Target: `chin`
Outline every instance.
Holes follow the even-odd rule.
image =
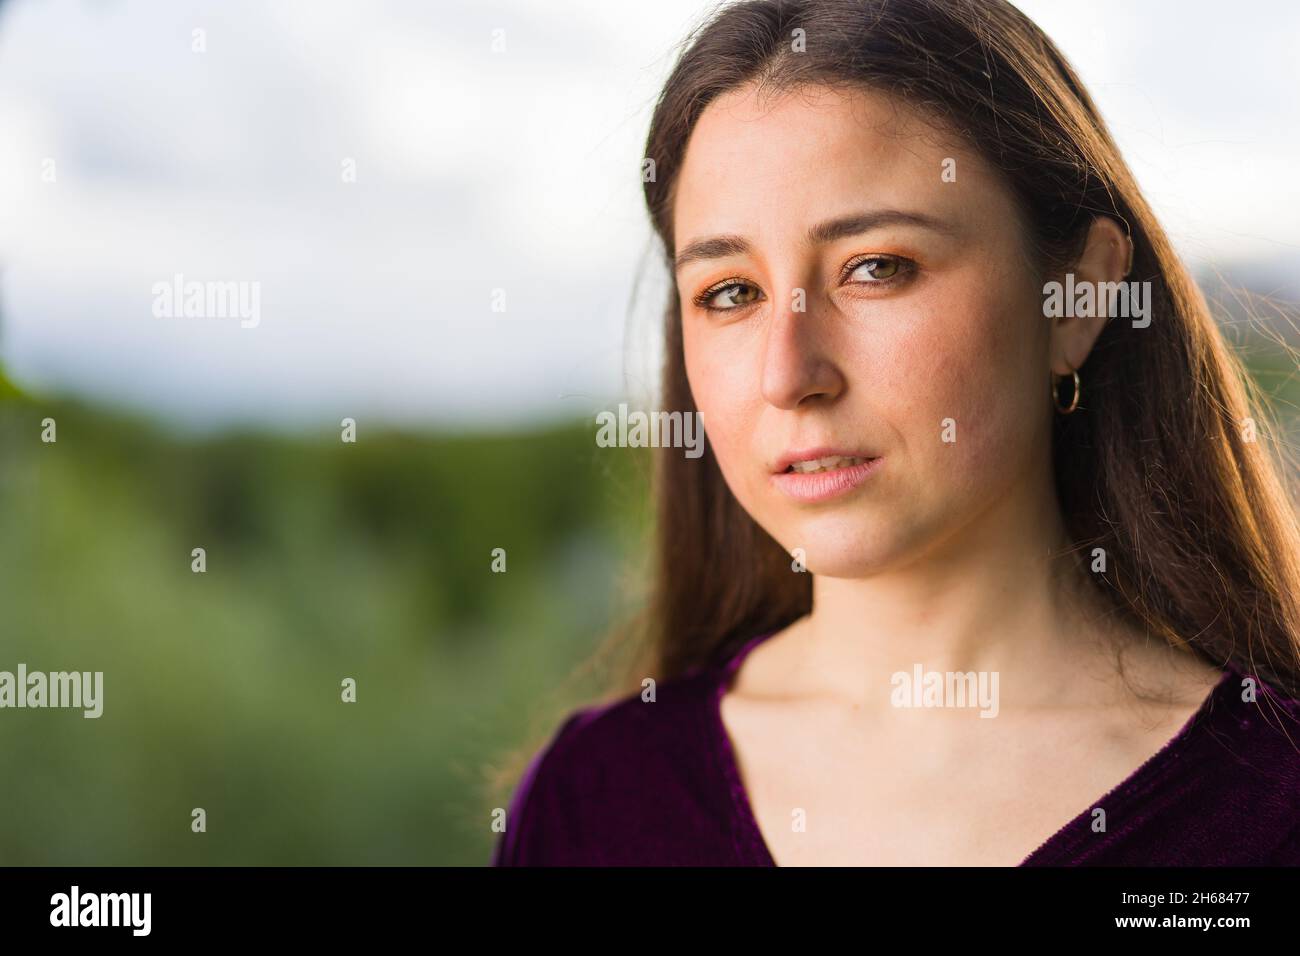
[[[832,578],[857,579],[870,577],[879,573],[898,563],[898,558],[885,553],[877,553],[858,548],[835,548],[813,556],[811,553],[806,563],[810,573]]]
[[[795,548],[802,548],[805,555],[804,563],[810,573],[840,578],[859,578],[871,576],[904,560],[909,549],[903,546],[903,536],[896,527],[878,520],[868,522],[851,520],[842,515],[826,515],[814,521],[795,525],[777,539],[788,544],[786,551],[792,554]]]

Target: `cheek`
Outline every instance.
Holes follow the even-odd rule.
[[[733,457],[746,453],[737,446],[751,431],[747,425],[752,414],[749,404],[753,386],[753,372],[742,359],[738,350],[717,348],[715,343],[692,333],[688,327],[683,328],[685,370],[696,408],[701,414],[706,435],[725,474]]]
[[[898,396],[896,420],[909,456],[933,482],[952,493],[955,486],[981,492],[1020,468],[1037,436],[1035,384],[1042,384],[1040,399],[1047,394],[1046,365],[1039,376],[1032,301],[1011,301],[966,293],[941,295],[941,303],[965,302],[960,311],[933,302],[897,341],[882,372],[888,386],[883,394]]]

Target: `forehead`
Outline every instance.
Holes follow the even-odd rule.
[[[733,232],[750,234],[779,226],[794,228],[857,208],[918,208],[954,220],[993,214],[1001,187],[984,162],[955,135],[894,96],[863,88],[840,90],[815,85],[771,94],[753,84],[718,97],[703,111],[689,139],[673,201],[674,234],[677,248],[705,233]],[[956,182],[944,181],[945,159],[955,162]]]

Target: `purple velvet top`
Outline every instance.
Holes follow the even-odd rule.
[[[570,712],[547,744],[534,755],[507,808],[506,828],[492,852],[493,866],[776,866],[749,805],[718,704],[745,654],[770,633],[752,638],[728,661],[658,685],[655,703],[642,702],[639,694]],[[1168,743],[1121,783],[1086,807],[1018,865],[1023,866],[1100,865],[1138,866],[1300,865],[1300,703],[1259,686],[1255,703],[1241,700],[1242,672],[1230,666],[1200,708]],[[1092,832],[1092,810],[1097,805],[1106,810],[1106,832]]]

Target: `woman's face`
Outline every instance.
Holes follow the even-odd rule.
[[[1048,322],[1043,316],[1039,281],[1029,266],[1022,224],[1008,189],[980,158],[885,94],[810,88],[763,101],[752,86],[717,99],[702,114],[687,146],[673,207],[686,370],[694,398],[725,480],[746,511],[788,551],[803,549],[809,571],[854,578],[905,564],[978,528],[978,518],[1033,491],[1042,498],[1050,445]],[[865,461],[815,474],[783,474],[789,454],[804,458],[822,448]]]

